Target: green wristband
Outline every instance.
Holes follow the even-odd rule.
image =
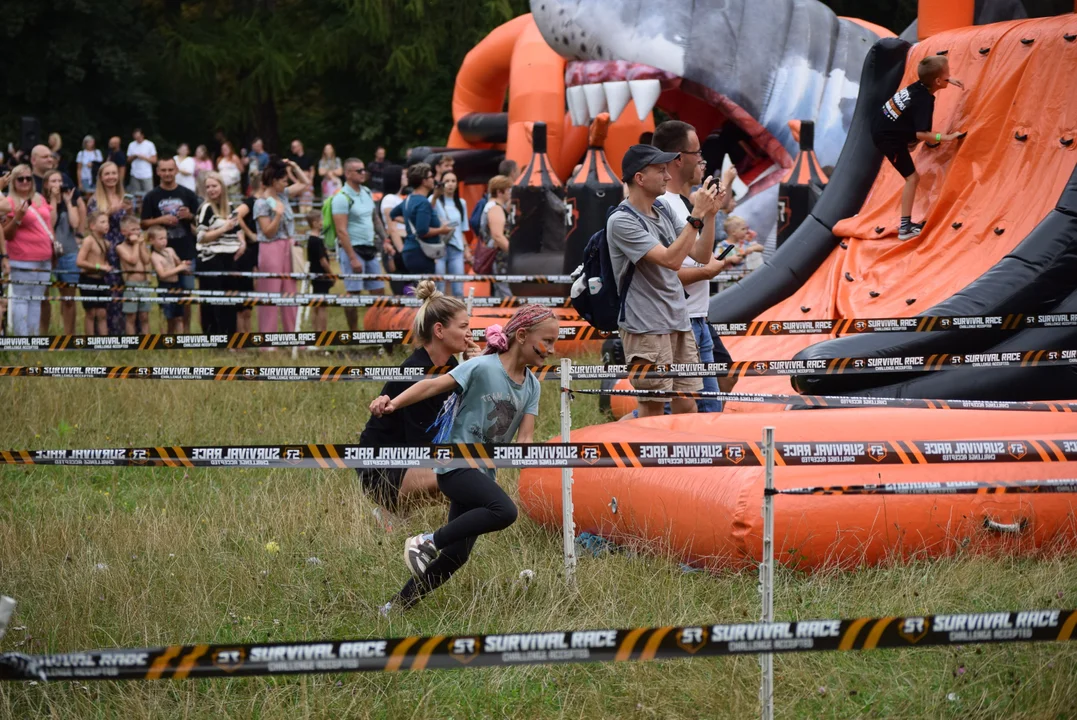
[[[942,140],[942,134],[940,133],[936,133],[936,142],[941,142]]]

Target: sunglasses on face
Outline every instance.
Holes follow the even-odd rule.
[[[28,182],[32,181],[32,177],[30,176],[19,176],[14,179],[15,182]]]

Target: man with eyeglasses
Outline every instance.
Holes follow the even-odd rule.
[[[337,253],[342,272],[346,274],[383,274],[383,270],[378,249],[375,244],[374,214],[375,204],[371,191],[365,185],[365,167],[362,161],[355,157],[346,159],[344,166],[345,184],[341,191],[332,197],[332,215],[338,243]],[[346,279],[344,283],[346,294],[357,294],[366,291],[383,291],[384,283],[380,280]],[[346,307],[344,312],[349,328],[353,333],[358,331],[358,308]]]
[[[699,139],[694,127],[681,121],[667,121],[656,127],[652,139],[652,145],[663,151],[680,153],[680,157],[666,165],[672,178],[664,195],[659,199],[682,224],[693,214],[692,192],[694,187],[701,185],[706,168]],[[710,301],[710,283],[720,272],[743,261],[735,254],[723,260],[716,258],[713,245],[709,263],[700,263],[688,255],[677,273],[687,295],[688,313],[701,362],[733,362],[720,338],[712,334],[707,319]],[[734,380],[703,377],[703,391],[731,391]],[[721,412],[724,405],[713,397],[696,400],[698,412]],[[727,172],[723,177],[717,198],[719,207],[725,206],[733,176]]]

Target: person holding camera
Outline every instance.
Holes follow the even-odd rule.
[[[106,213],[109,219],[108,228],[105,238],[108,242],[107,263],[113,270],[104,276],[105,283],[116,286],[110,295],[115,301],[107,303],[105,309],[109,335],[123,335],[127,326],[121,305],[123,277],[119,270],[120,263],[116,248],[125,241],[120,224],[124,218],[134,213],[134,198],[132,194],[124,194],[121,182],[122,170],[113,161],[106,161],[98,169],[95,191],[88,201],[86,217],[98,211]],[[88,226],[84,226],[84,232],[88,232]]]
[[[331,200],[332,216],[337,239],[337,254],[342,274],[380,274],[384,272],[380,256],[382,248],[376,244],[374,222],[375,202],[371,192],[364,184],[366,170],[363,162],[357,158],[347,158],[344,164],[345,186]],[[344,279],[346,294],[359,294],[364,291],[383,292],[384,282],[376,279]],[[345,307],[343,311],[351,333],[358,331],[358,307]]]

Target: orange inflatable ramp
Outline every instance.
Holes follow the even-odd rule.
[[[779,496],[775,498],[775,557],[787,565],[803,569],[881,563],[888,559],[974,550],[1028,554],[1077,542],[1077,495],[984,494],[980,495]],[[690,563],[715,567],[736,567],[757,562],[761,556],[763,468],[669,468],[574,469],[573,504],[577,533],[590,532],[618,541],[643,541],[649,549],[670,553]],[[572,442],[688,442],[759,441],[763,426],[775,426],[776,441],[836,441],[1006,439],[1059,439],[1077,434],[1077,416],[1049,413],[872,409],[786,412],[740,416],[714,414],[656,417],[573,430]],[[790,466],[775,469],[775,486],[781,488],[826,485],[970,480],[982,482],[1072,478],[1074,470],[1070,463],[973,463],[960,465]],[[528,469],[521,472],[519,487],[521,505],[536,522],[556,528],[561,524],[561,472],[553,469]],[[1011,535],[987,528],[988,523],[1014,524],[1024,529]]]
[[[965,92],[953,86],[937,94],[933,130],[943,132],[968,131],[968,137],[933,148],[923,144],[912,154],[921,177],[912,218],[926,221],[923,235],[902,243],[896,237],[903,178],[885,161],[859,214],[837,224],[832,232],[845,240],[792,296],[757,315],[757,319],[801,319],[912,316],[946,299],[979,277],[1009,252],[1053,209],[1077,162],[1077,143],[1063,146],[1059,138],[1073,137],[1077,128],[1077,43],[1065,39],[1077,30],[1077,19],[1071,15],[988,25],[940,33],[911,48],[901,86],[915,82],[918,60],[944,51],[949,59],[952,76],[965,82]],[[733,359],[788,359],[807,346],[831,338],[825,335],[725,339]],[[738,392],[789,392],[786,378],[745,378],[737,385]],[[727,409],[751,412],[766,410],[757,405],[730,404]]]

